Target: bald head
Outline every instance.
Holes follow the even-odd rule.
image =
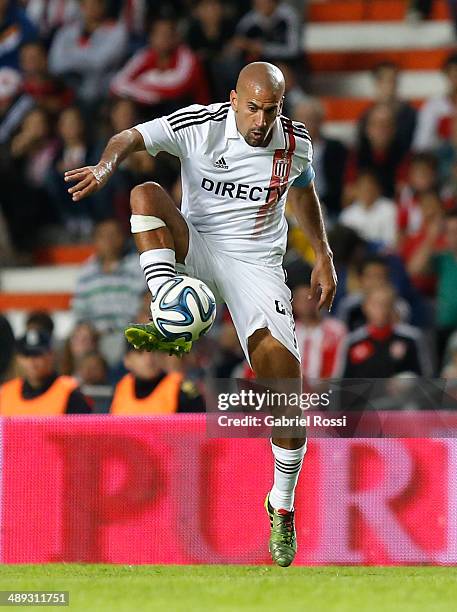
[[[254,62],[242,68],[237,81],[236,90],[232,90],[230,96],[232,107],[235,112],[238,130],[250,146],[266,146],[271,139],[273,127],[277,117],[281,114],[285,87],[284,75],[278,67],[266,62]]]
[[[260,91],[274,95],[278,95],[280,100],[284,96],[285,86],[284,76],[281,70],[274,65],[267,62],[254,62],[245,66],[239,74],[236,87],[237,92],[246,90],[251,91]]]

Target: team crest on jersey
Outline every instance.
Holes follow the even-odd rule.
[[[274,175],[278,178],[282,178],[286,177],[289,173],[290,169],[290,164],[291,162],[289,158],[283,158],[275,161],[274,168]]]

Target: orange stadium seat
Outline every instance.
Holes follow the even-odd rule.
[[[69,310],[72,295],[68,293],[6,293],[0,293],[0,311],[19,310],[29,311],[32,310],[43,310],[51,312],[57,310]]]
[[[314,22],[339,22],[362,21],[395,21],[404,19],[407,5],[406,0],[315,0],[310,7],[308,19]],[[433,9],[432,18],[438,20],[443,20],[448,18],[448,11],[445,0],[439,0],[435,5]]]
[[[58,245],[60,246],[55,246],[38,249],[35,253],[35,263],[41,265],[76,264],[81,263],[84,261],[94,253],[94,249],[92,245]]]
[[[332,51],[328,52],[324,51],[312,52],[308,55],[310,65],[313,71],[329,71],[333,72],[363,70],[370,70],[377,64],[383,61],[389,61],[394,62],[399,65],[400,69],[407,70],[436,70],[440,69],[443,63],[453,49],[449,47],[444,48],[430,49],[416,49],[373,51]]]

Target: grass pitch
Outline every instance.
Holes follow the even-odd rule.
[[[140,612],[158,610],[168,612],[231,611],[293,612],[297,611],[348,612],[453,611],[457,609],[457,568],[431,567],[293,567],[285,569],[269,566],[144,566],[64,564],[45,565],[0,565],[0,590],[69,590],[71,604],[66,608],[52,607],[55,611],[60,610],[109,612],[126,611]],[[50,610],[49,606],[39,607]]]

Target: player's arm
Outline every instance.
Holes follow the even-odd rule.
[[[75,182],[77,183],[67,190],[72,196],[73,201],[78,201],[102,188],[113,174],[119,165],[129,154],[146,149],[143,137],[137,129],[134,128],[123,131],[113,136],[109,141],[98,164],[75,169],[65,172],[65,182]]]
[[[320,287],[321,293],[318,308],[325,306],[330,311],[336,290],[337,278],[333,262],[333,255],[329,245],[325,229],[321,206],[312,180],[306,187],[292,186],[289,191],[288,201],[300,227],[308,238],[315,253],[316,259],[311,278],[311,296],[318,296]]]

